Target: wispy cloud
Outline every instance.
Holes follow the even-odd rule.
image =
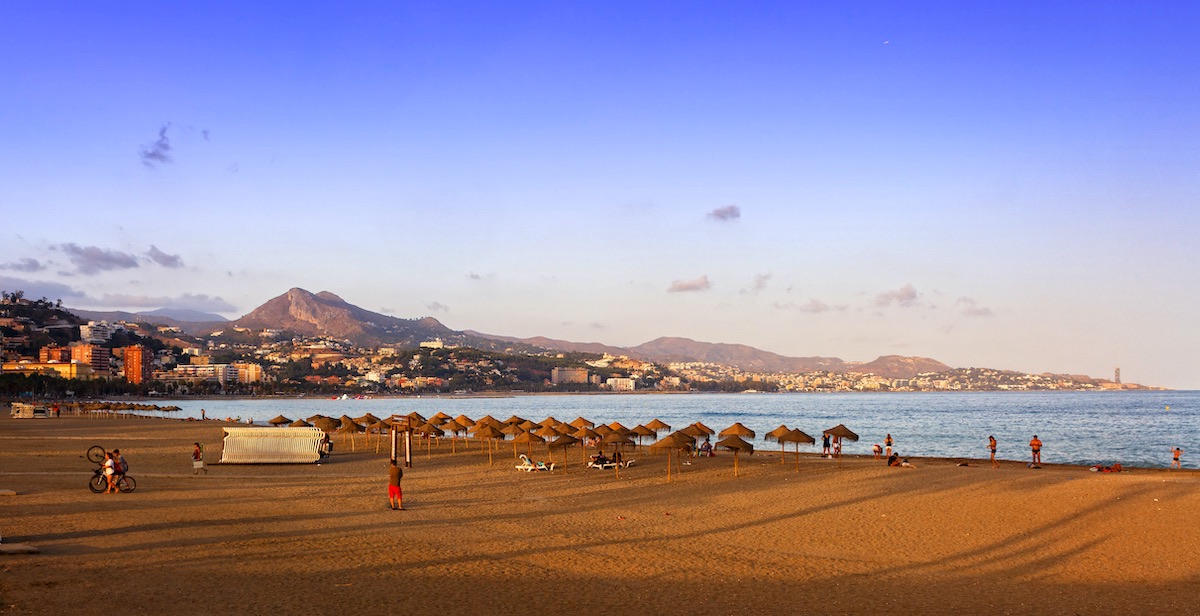
[[[749,289],[744,289],[740,292],[743,294],[757,294],[766,289],[771,278],[771,274],[769,273],[755,275],[752,285]]]
[[[983,306],[979,306],[975,299],[968,297],[961,297],[956,300],[956,306],[960,308],[960,313],[965,316],[974,317],[989,317],[994,315],[991,309]]]
[[[145,166],[153,168],[158,164],[172,163],[173,161],[171,154],[172,147],[167,132],[171,125],[168,121],[159,131],[159,138],[151,144],[142,146],[139,152],[139,156]]]
[[[668,293],[689,292],[700,292],[710,290],[711,284],[707,275],[704,275],[698,278],[690,280],[677,280],[673,281],[667,290]]]
[[[44,270],[47,266],[36,259],[30,258],[25,258],[18,261],[0,264],[0,270],[7,270],[31,273]]]
[[[27,298],[39,298],[44,297],[51,300],[62,300],[66,302],[77,302],[90,299],[85,293],[62,283],[43,281],[31,280],[0,275],[0,289],[11,291],[24,291]]]
[[[810,314],[818,314],[831,311],[844,312],[849,309],[847,305],[831,305],[819,299],[813,298],[806,303],[798,305],[792,302],[772,304],[776,309],[785,310],[796,310],[803,313]]]
[[[708,212],[707,217],[712,220],[723,222],[728,222],[738,219],[741,215],[741,211],[739,206],[735,204],[720,207]]]
[[[874,305],[881,308],[896,305],[900,307],[912,307],[917,306],[918,293],[911,283],[897,289],[884,292],[877,295],[874,301]]]
[[[450,311],[450,308],[446,305],[438,301],[434,301],[425,305],[427,309],[433,312],[441,312],[445,313]]]
[[[89,275],[93,275],[102,271],[137,268],[139,264],[138,258],[134,255],[124,252],[100,248],[96,246],[86,246],[82,247],[74,243],[65,243],[53,248],[64,252],[75,266],[78,273]]]
[[[172,268],[179,268],[184,266],[183,261],[179,255],[170,255],[160,250],[156,246],[152,245],[145,255],[155,262],[163,267]]]

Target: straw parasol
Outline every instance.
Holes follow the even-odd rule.
[[[618,449],[624,445],[630,444],[634,444],[629,435],[616,430],[614,430],[602,437],[602,443],[612,445]],[[619,478],[619,470],[621,465],[617,464],[615,469],[617,478]]]
[[[482,424],[487,424],[494,425],[498,429],[503,424],[490,415],[485,415],[475,422],[475,425]]]
[[[833,438],[838,445],[835,447],[836,455],[840,460],[840,440],[845,439],[853,441],[859,441],[858,435],[842,424],[838,425],[823,432]]]
[[[289,424],[289,427],[311,427],[312,424],[302,419],[297,419]]]
[[[629,429],[624,426],[619,422],[615,421],[607,425],[609,426],[607,427],[615,431],[628,433]]]
[[[581,450],[583,455],[583,459],[586,465],[587,454],[586,453],[587,439],[592,439],[599,438],[601,435],[597,432],[589,427],[585,426],[578,429],[571,435],[580,440],[581,442]]]
[[[603,424],[598,425],[594,426],[593,430],[602,436],[609,434],[614,432],[614,430],[608,426]]]
[[[316,414],[306,419],[309,423],[315,425],[318,419],[325,418],[325,416],[321,414]]]
[[[567,434],[562,434],[548,444],[548,449],[551,448],[561,447],[563,450],[563,467],[565,472],[567,466],[567,457],[566,448],[571,445],[583,442],[581,440]],[[550,461],[553,462],[553,457]]]
[[[656,418],[645,424],[646,427],[654,430],[656,434],[660,431],[665,430],[670,430],[671,426],[657,418]]]
[[[590,428],[594,427],[595,423],[580,416],[568,424],[577,429],[585,427]]]
[[[453,419],[446,419],[445,423],[442,424],[438,427],[445,432],[451,433],[452,453],[456,452],[455,442],[457,439],[458,435],[466,432],[467,428]]]
[[[735,422],[735,423],[721,431],[718,436],[723,438],[729,436],[735,436],[753,439],[756,435],[756,433],[739,422]]]
[[[369,412],[355,419],[355,421],[363,425],[370,425],[378,422],[380,419]]]
[[[309,422],[314,426],[319,428],[328,434],[338,429],[341,426],[337,420],[323,416],[317,416],[313,419],[309,419]]]
[[[267,423],[274,426],[280,426],[284,424],[289,424],[293,421],[286,417],[281,414],[270,420]]]
[[[799,444],[804,443],[811,444],[815,443],[815,439],[811,436],[798,429],[793,429],[778,437],[782,450],[784,443],[791,442],[796,443],[796,470],[799,471]]]
[[[547,426],[556,427],[561,422],[552,416],[547,417],[538,424],[543,427]]]
[[[514,415],[502,423],[506,424],[520,424],[528,420],[518,416]]]
[[[670,455],[671,451],[676,450],[682,455],[682,450],[690,450],[694,445],[694,438],[679,432],[675,432],[666,436],[649,446],[649,450],[665,450],[668,456],[667,475],[667,483],[671,482],[671,460]]]
[[[361,431],[363,427],[352,420],[344,422],[334,430],[335,433],[348,435],[347,437],[350,441],[351,447],[351,451],[354,451],[355,447],[354,435]]]
[[[427,424],[431,425],[440,426],[450,420],[449,416],[441,417],[435,416],[430,418]]]
[[[781,465],[784,461],[784,441],[780,441],[779,438],[789,433],[790,429],[785,425],[781,425],[764,436],[764,440],[770,441],[771,440],[776,440],[780,442],[781,448]]]
[[[712,435],[716,433],[713,429],[700,422],[695,422],[691,425],[698,427],[701,431],[702,430],[708,435]]]
[[[514,459],[516,456],[516,445],[520,443],[527,444],[527,454],[532,455],[532,443],[546,443],[545,439],[532,432],[524,432],[519,434],[513,439],[514,449]]]
[[[464,414],[461,414],[453,419],[462,426],[470,427],[473,426],[476,422],[468,417]]]
[[[753,446],[738,436],[734,435],[730,435],[717,442],[717,446],[725,448],[734,451],[734,465],[735,477],[739,475],[738,466],[738,456],[739,452],[744,451],[751,455],[753,454]]]
[[[541,427],[541,425],[531,421],[532,420],[526,420],[517,424],[525,431],[532,431],[537,429]]]
[[[481,425],[477,424],[473,433],[475,439],[485,439],[488,446],[489,460],[489,464],[493,464],[493,447],[495,440],[504,438],[504,434],[494,426],[486,424]]]
[[[639,445],[641,444],[641,440],[646,437],[655,438],[657,437],[657,433],[652,429],[644,425],[638,425],[630,430],[631,434],[636,437]]]

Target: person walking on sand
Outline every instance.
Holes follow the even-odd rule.
[[[1180,459],[1183,451],[1180,447],[1176,446],[1172,451],[1173,455],[1173,460],[1169,468],[1181,469],[1181,463]]]
[[[1041,454],[1042,442],[1035,433],[1030,443],[1032,458],[1032,465],[1037,466],[1041,464]]]
[[[103,473],[104,473],[107,485],[105,492],[105,494],[116,492],[116,468],[112,452],[106,452],[103,464]]]
[[[404,510],[402,499],[402,492],[400,484],[403,475],[403,471],[397,464],[396,460],[392,459],[390,463],[389,472],[388,491],[390,506],[392,510]]]
[[[894,442],[892,437],[889,432],[885,438],[884,442],[885,448],[885,456],[890,456],[891,455]]]
[[[202,471],[207,475],[207,470],[205,466],[203,448],[200,443],[196,442],[194,444],[194,448],[192,455],[194,475],[198,475]]]
[[[997,448],[997,442],[993,435],[989,435],[988,440],[988,446],[990,453],[990,458],[991,464],[993,468],[999,468],[999,462],[995,459]]]

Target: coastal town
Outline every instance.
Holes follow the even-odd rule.
[[[31,391],[71,391],[86,394],[195,395],[265,395],[301,393],[354,395],[585,392],[869,392],[1091,390],[1138,389],[1143,386],[1120,383],[1119,372],[1110,380],[1077,375],[1033,374],[982,368],[963,368],[898,377],[856,371],[765,372],[708,362],[651,362],[619,355],[519,348],[477,349],[432,338],[410,346],[392,344],[367,347],[336,337],[300,335],[281,329],[231,326],[198,336],[186,334],[176,325],[126,321],[85,321],[47,299],[28,300],[21,293],[5,293],[0,308],[3,359],[0,382],[8,395]]]

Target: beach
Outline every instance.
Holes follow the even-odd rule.
[[[29,543],[41,553],[0,555],[0,611],[16,614],[57,614],[108,611],[191,614],[371,612],[474,614],[782,614],[1143,613],[1159,607],[1189,613],[1200,598],[1200,472],[1135,469],[1109,475],[1070,465],[1031,469],[1015,461],[993,470],[985,460],[958,467],[957,460],[913,459],[916,469],[889,468],[867,456],[827,460],[810,454],[780,462],[778,448],[740,457],[736,478],[731,454],[692,460],[666,482],[666,456],[637,451],[633,466],[619,473],[584,469],[578,448],[553,473],[514,471],[512,445],[502,445],[491,466],[477,442],[452,454],[446,440],[428,454],[422,444],[403,480],[405,512],[388,509],[386,444],[378,453],[359,436],[354,452],[338,437],[334,456],[322,465],[219,465],[222,423],[166,419],[0,418],[0,488],[18,492],[0,499],[0,532],[4,544]],[[138,488],[127,494],[92,494],[85,486],[95,466],[84,458],[88,446],[122,449]],[[209,473],[194,476],[189,455],[196,440],[205,444]],[[534,458],[548,460],[544,449],[534,449]]]

